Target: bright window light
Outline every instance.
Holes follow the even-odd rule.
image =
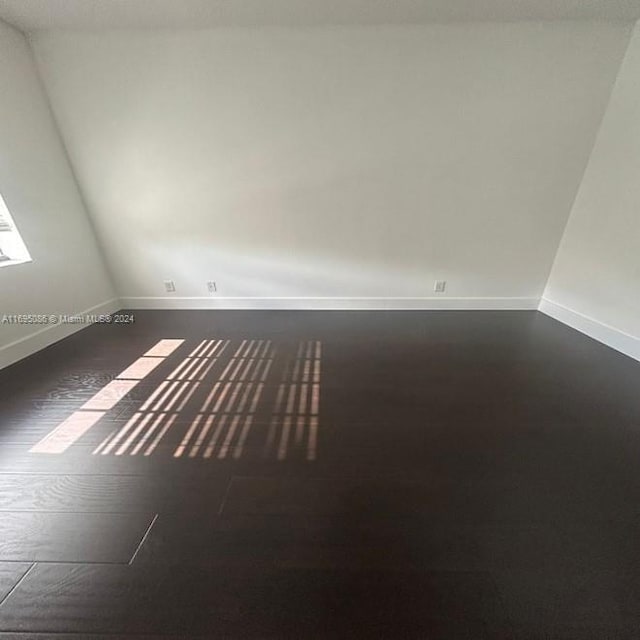
[[[0,268],[5,266],[19,264],[31,261],[31,257],[20,235],[0,193]]]

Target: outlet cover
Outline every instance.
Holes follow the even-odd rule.
[[[446,289],[446,281],[435,281],[434,287],[434,291],[437,293],[444,293]]]
[[[208,281],[207,284],[207,288],[210,294],[211,293],[216,293],[217,291],[216,281]]]
[[[173,280],[164,280],[165,292],[172,293],[176,291],[175,284]]]

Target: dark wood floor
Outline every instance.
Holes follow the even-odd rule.
[[[640,365],[536,312],[141,312],[133,325],[91,327],[0,373],[0,638],[259,638],[598,639],[640,638]],[[161,340],[185,341],[152,364],[144,355]],[[109,396],[118,383],[137,378],[127,394]],[[97,407],[105,414],[89,428],[85,424]],[[140,371],[120,375],[142,356]]]

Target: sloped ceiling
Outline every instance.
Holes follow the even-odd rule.
[[[583,19],[632,20],[640,18],[640,0],[0,0],[0,18],[24,31],[47,29],[170,28],[256,25],[407,24],[458,21],[495,21]]]

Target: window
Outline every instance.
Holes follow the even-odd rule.
[[[0,196],[0,268],[5,266],[27,262],[31,261],[31,257],[17,229],[1,195]]]

